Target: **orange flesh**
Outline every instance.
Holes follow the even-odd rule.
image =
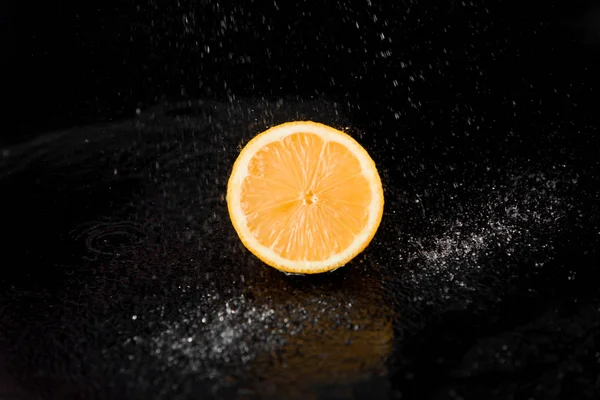
[[[241,206],[247,220],[247,226],[259,242],[284,258],[295,260],[317,261],[326,259],[348,247],[367,224],[369,205],[371,201],[371,191],[368,180],[362,175],[359,160],[341,144],[334,142],[326,142],[317,135],[308,133],[296,133],[268,145],[256,153],[248,165],[248,175],[242,183]]]

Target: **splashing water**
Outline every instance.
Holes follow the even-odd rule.
[[[436,278],[452,282],[459,286],[466,286],[465,282],[455,278],[467,273],[490,267],[483,264],[491,258],[510,257],[526,249],[531,254],[545,249],[546,257],[535,262],[541,265],[550,257],[551,252],[547,251],[553,244],[547,237],[559,234],[561,230],[561,220],[573,205],[568,203],[557,188],[557,184],[572,186],[565,177],[548,177],[546,173],[538,172],[531,172],[524,174],[510,176],[506,184],[489,188],[479,199],[461,207],[464,211],[453,217],[436,220],[434,216],[428,220],[432,225],[436,225],[436,230],[425,237],[410,237],[408,254],[400,256],[413,267],[411,277],[417,284],[424,279]]]
[[[38,317],[14,327],[23,330],[22,340],[34,340],[35,333],[60,320],[66,331],[48,332],[39,348],[55,355],[57,336],[77,343],[69,357],[85,357],[101,348],[92,373],[134,392],[146,381],[149,398],[177,393],[187,378],[212,383],[217,393],[231,386],[257,394],[266,389],[248,383],[259,379],[292,389],[292,382],[340,382],[353,385],[387,373],[386,365],[395,347],[415,326],[427,323],[427,316],[418,312],[422,304],[441,309],[463,302],[475,302],[490,276],[499,290],[529,269],[544,273],[544,265],[552,259],[557,240],[568,232],[565,224],[580,205],[567,195],[578,186],[567,166],[542,167],[511,164],[496,172],[496,178],[472,180],[465,174],[455,183],[436,175],[415,176],[414,194],[402,192],[384,172],[395,169],[398,159],[388,158],[377,142],[350,129],[377,156],[386,187],[386,215],[372,245],[348,266],[322,277],[287,276],[265,267],[243,248],[231,227],[223,194],[237,147],[264,128],[286,120],[313,119],[335,126],[353,126],[341,116],[338,105],[325,102],[271,102],[246,100],[227,104],[197,102],[140,112],[134,124],[118,124],[88,135],[63,133],[52,140],[16,147],[5,152],[0,177],[10,179],[23,171],[54,164],[60,178],[79,182],[63,201],[60,192],[40,191],[37,197],[58,199],[64,212],[44,203],[39,206],[50,217],[60,215],[69,235],[70,256],[56,264],[65,277],[59,302],[38,293],[38,304],[21,313]],[[67,213],[69,201],[93,207],[89,213]],[[16,287],[5,292],[14,300],[26,297],[27,292]],[[60,187],[53,175],[49,175],[44,188]],[[20,363],[35,359],[35,354],[21,354]],[[58,355],[46,369],[48,375],[60,361]],[[102,150],[106,146],[117,149],[111,153]]]

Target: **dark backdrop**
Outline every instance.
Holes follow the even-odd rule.
[[[2,140],[14,142],[43,131],[132,116],[136,108],[152,106],[162,99],[209,97],[223,99],[233,96],[329,96],[348,104],[355,117],[368,120],[401,117],[406,126],[427,118],[449,127],[451,105],[476,97],[474,114],[496,113],[508,126],[515,107],[531,115],[516,117],[548,120],[548,115],[539,115],[540,104],[512,104],[517,99],[524,103],[543,94],[545,110],[585,116],[592,116],[595,103],[573,100],[591,96],[599,75],[593,72],[600,56],[599,14],[592,0],[535,2],[499,1],[338,1],[300,2],[268,1],[222,2],[204,0],[190,1],[158,1],[84,2],[68,1],[4,4],[1,18],[3,49],[5,111],[11,123],[2,135]]]
[[[592,2],[442,1],[250,1],[246,2],[127,0],[114,3],[62,1],[0,5],[1,53],[0,196],[3,234],[0,285],[0,347],[0,386],[27,399],[79,399],[101,386],[100,398],[166,398],[161,393],[193,397],[207,394],[216,372],[219,390],[247,393],[240,385],[257,380],[252,376],[231,377],[223,372],[243,366],[267,380],[273,375],[293,380],[299,372],[279,367],[269,352],[285,337],[293,346],[285,356],[327,383],[327,367],[315,368],[313,356],[346,354],[345,349],[323,339],[343,332],[370,350],[379,338],[378,312],[393,311],[393,349],[388,342],[380,350],[391,357],[381,378],[363,381],[355,390],[385,398],[449,399],[596,398],[599,332],[597,270],[600,138],[597,133],[600,56],[599,12]],[[386,211],[375,241],[353,264],[333,274],[309,279],[288,277],[266,268],[241,247],[231,227],[223,197],[226,181],[240,144],[273,122],[316,116],[336,126],[348,126],[377,162],[386,189]],[[238,362],[240,348],[215,346],[228,343],[221,334],[235,330],[248,355],[268,354],[251,366]],[[302,344],[288,337],[290,324],[319,321],[321,330],[306,331]],[[24,146],[11,146],[50,131],[60,132]],[[184,99],[202,99],[170,110],[162,104]],[[180,343],[193,335],[200,340],[185,347]],[[360,329],[346,327],[345,322],[362,323]],[[306,357],[296,357],[296,346],[305,350]],[[279,389],[303,388],[285,383]],[[354,304],[347,312],[339,305]]]

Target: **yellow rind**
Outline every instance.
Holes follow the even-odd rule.
[[[339,130],[323,124],[311,121],[293,121],[274,126],[257,135],[244,146],[234,164],[228,183],[226,198],[230,219],[237,234],[243,244],[249,251],[266,264],[281,271],[296,274],[314,274],[332,271],[346,264],[358,255],[369,245],[376,233],[382,219],[384,204],[384,198],[381,180],[374,162],[367,152],[354,138]],[[242,233],[244,230],[234,212],[234,204],[232,204],[233,190],[239,189],[233,182],[243,167],[242,162],[245,158],[246,153],[255,152],[261,147],[255,149],[256,144],[268,136],[287,128],[307,128],[294,131],[310,133],[316,130],[327,130],[330,134],[342,135],[350,142],[354,143],[361,154],[361,161],[367,162],[373,174],[372,178],[377,180],[375,196],[379,199],[379,206],[376,212],[375,222],[371,228],[366,234],[366,238],[357,249],[336,262],[330,263],[326,260],[322,262],[322,267],[308,269],[284,264],[268,258],[258,248],[254,248]],[[301,262],[290,260],[290,264],[301,264]]]

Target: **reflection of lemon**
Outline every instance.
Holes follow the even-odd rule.
[[[322,380],[326,382],[338,378],[345,379],[365,373],[372,373],[383,367],[383,363],[391,349],[393,334],[391,322],[384,320],[370,321],[353,319],[353,324],[336,327],[331,325],[331,321],[324,321],[311,328],[305,330],[297,337],[289,338],[279,355],[280,361],[284,368],[289,368],[296,376],[311,380]]]
[[[289,282],[285,279],[275,279],[260,286],[260,290],[250,289],[259,302],[261,298],[276,306],[279,323],[283,320],[288,322],[282,333],[284,341],[281,347],[257,355],[250,367],[253,377],[252,390],[268,397],[269,391],[277,398],[291,398],[295,395],[305,398],[320,387],[332,385],[336,387],[357,384],[373,376],[384,376],[386,372],[386,362],[393,349],[393,310],[380,283],[367,273],[353,269],[337,282],[321,282],[315,285],[302,282]],[[268,333],[264,340],[269,340]]]
[[[228,183],[227,200],[231,221],[243,244],[262,261],[280,270],[295,273],[316,273],[328,271],[345,264],[362,251],[374,237],[381,220],[384,202],[381,181],[375,165],[365,149],[347,134],[322,124],[311,122],[291,122],[276,126],[258,135],[245,146],[235,163]]]

